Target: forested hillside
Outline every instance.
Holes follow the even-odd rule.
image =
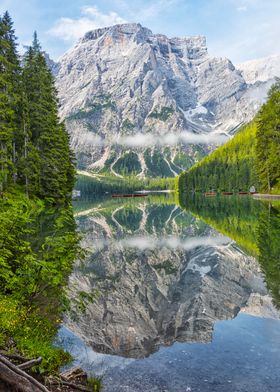
[[[276,193],[280,191],[280,81],[278,81],[270,90],[267,103],[263,106],[254,120],[249,124],[241,129],[235,137],[195,165],[188,171],[181,174],[178,179],[178,186],[181,191],[199,191],[203,192],[213,190],[224,192],[248,191],[252,185],[259,191]]]

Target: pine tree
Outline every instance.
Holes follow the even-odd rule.
[[[31,135],[29,113],[29,104],[26,92],[23,88],[22,90],[19,113],[20,123],[20,130],[18,136],[18,146],[17,153],[19,157],[17,162],[18,182],[20,185],[24,185],[25,191],[28,196],[35,195],[39,193],[39,177],[40,157],[37,149],[33,144],[31,139]],[[23,73],[23,78],[25,76]]]
[[[31,144],[35,149],[32,160],[35,174],[29,183],[32,190],[39,196],[45,198],[50,198],[59,201],[64,200],[66,195],[70,195],[73,186],[74,174],[73,156],[69,148],[69,139],[65,129],[64,124],[60,123],[58,115],[58,105],[53,77],[47,65],[35,32],[32,46],[25,57],[23,75],[24,85],[24,89],[26,93],[30,140]]]
[[[17,111],[19,95],[19,81],[20,69],[18,56],[16,46],[16,39],[13,28],[13,23],[7,11],[0,19],[0,125],[1,123],[0,132],[0,191],[6,188],[11,178],[13,172],[15,175],[16,152],[15,138],[17,127]]]
[[[35,195],[45,199],[48,198],[57,202],[63,202],[70,197],[74,182],[74,157],[69,146],[69,138],[64,125],[59,119],[58,112],[58,105],[53,77],[47,65],[35,32],[32,45],[25,56],[23,69],[20,65],[13,23],[7,11],[0,20],[0,192],[4,191],[13,181],[24,186],[27,194],[31,196]]]

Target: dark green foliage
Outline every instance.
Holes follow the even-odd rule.
[[[164,122],[167,121],[174,112],[174,109],[170,107],[162,107],[160,111],[157,111],[155,110],[151,113],[149,115],[150,118],[158,119]]]
[[[171,170],[168,164],[164,158],[162,152],[156,149],[152,150],[150,149],[146,149],[144,153],[144,157],[146,165],[148,169],[148,175],[152,177],[152,176],[161,177],[167,177],[174,176],[174,174]]]
[[[19,62],[16,47],[16,39],[13,28],[13,24],[7,11],[0,19],[0,125],[0,192],[6,188],[12,180],[12,177],[14,173],[15,155],[14,151],[15,147],[14,141],[15,139],[15,130],[18,123],[16,116],[17,112],[17,107],[19,96],[19,86],[18,82],[20,70],[19,69]]]
[[[259,261],[265,273],[265,277],[267,285],[271,291],[274,300],[279,309],[280,305],[280,243],[279,239],[280,225],[280,212],[279,205],[273,206],[269,205],[267,209],[263,210],[259,217],[259,222],[257,232],[257,241],[259,252]]]
[[[141,171],[141,165],[138,159],[138,155],[136,153],[132,152],[126,152],[121,156],[113,166],[113,170],[123,175],[128,175],[139,174]]]
[[[25,193],[31,197],[37,196],[56,203],[64,203],[70,199],[74,181],[74,158],[69,146],[69,139],[63,123],[58,118],[57,100],[53,77],[47,65],[35,32],[32,45],[27,52],[21,68],[16,48],[16,40],[11,19],[7,11],[0,20],[0,121],[1,125],[0,134],[0,192],[6,190],[13,184],[18,184],[25,187]]]
[[[124,208],[119,210],[114,214],[114,218],[117,219],[118,223],[128,231],[132,233],[133,233],[139,228],[142,217],[142,211],[137,208],[133,208],[127,209]]]
[[[280,80],[271,88],[268,96],[268,100],[266,104],[264,104],[260,111],[257,119],[256,150],[257,160],[256,162],[257,170],[261,183],[261,188],[263,192],[268,192],[280,190]]]
[[[159,177],[153,178],[146,178],[142,179],[134,176],[119,178],[115,176],[109,175],[97,175],[94,177],[90,177],[79,174],[76,185],[77,189],[81,190],[82,197],[85,198],[88,196],[90,198],[106,194],[128,193],[145,189],[146,190],[160,190],[173,189],[175,178],[163,178]]]
[[[194,163],[193,158],[191,157],[187,154],[182,151],[181,151],[177,153],[174,159],[174,163],[181,169],[185,169],[186,170],[190,168]]]
[[[188,170],[189,169],[196,163],[203,159],[207,154],[204,148],[200,145],[190,145],[188,151],[185,151],[179,150],[175,157],[173,161],[176,166],[176,171]]]
[[[57,107],[57,100],[53,77],[47,66],[44,56],[41,51],[35,34],[33,45],[25,56],[23,74],[23,82],[27,103],[27,114],[29,121],[29,129],[30,145],[27,155],[28,160],[30,151],[37,174],[29,182],[29,186],[36,195],[40,197],[52,199],[58,201],[62,201],[70,196],[73,187],[74,175],[73,155],[70,151],[68,137],[64,125],[59,122]]]
[[[116,107],[115,102],[111,101],[111,99],[110,95],[96,95],[92,100],[91,102],[86,105],[84,109],[81,109],[71,114],[67,117],[67,120],[82,120],[87,119],[91,117],[96,113],[107,109],[116,110]]]
[[[149,177],[161,177],[166,178],[174,176],[174,172],[179,173],[181,169],[171,162],[170,156],[168,159],[168,150],[164,151],[164,154],[160,149],[155,149],[147,148],[144,153],[144,158],[147,169],[147,173],[144,173]],[[106,173],[111,170],[111,166],[114,162],[112,169],[116,172],[120,174],[125,176],[129,176],[136,175],[141,173],[141,164],[139,160],[138,154],[132,151],[128,151],[124,153],[119,149],[119,154],[116,149],[115,151],[111,153],[109,157],[106,161],[103,168],[99,173]],[[168,163],[165,159],[164,156],[166,156],[168,160]]]
[[[69,206],[74,180],[73,154],[70,150],[68,136],[63,123],[59,122],[56,95],[53,77],[47,66],[35,32],[32,46],[27,52],[21,66],[16,48],[16,40],[11,19],[7,12],[0,19],[0,223],[0,349],[15,350],[29,357],[42,357],[41,372],[54,370],[70,359],[70,355],[52,345],[58,327],[61,322],[60,315],[66,303],[66,294],[64,289],[78,248],[78,243],[72,211]]]
[[[76,234],[73,214],[71,209],[44,208],[43,202],[37,199],[30,200],[23,194],[17,190],[12,194],[6,194],[0,205],[0,344],[0,348],[16,349],[26,355],[32,357],[42,356],[43,360],[39,370],[55,370],[69,359],[69,354],[51,346],[61,320],[60,315],[65,306],[66,294],[64,288],[78,249],[78,239]],[[13,345],[9,346],[11,340]]]

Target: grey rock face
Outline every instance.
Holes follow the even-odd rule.
[[[47,52],[43,52],[44,54],[44,55],[47,65],[51,71],[54,76],[56,76],[58,74],[59,70],[59,63],[56,62],[52,60]]]
[[[124,156],[134,151],[136,155],[129,160],[138,162],[132,169],[139,176],[158,174],[153,172],[154,164],[148,165],[149,161],[153,161],[154,144],[147,153],[145,139],[151,134],[155,135],[165,167],[160,173],[167,176],[174,175],[197,160],[197,147],[181,145],[165,148],[160,144],[163,138],[172,134],[178,135],[184,132],[209,135],[209,144],[212,144],[210,136],[223,133],[227,134],[236,127],[252,118],[265,98],[270,82],[264,81],[248,84],[244,75],[227,59],[209,57],[205,37],[168,38],[163,35],[155,34],[138,24],[123,24],[88,32],[77,44],[62,57],[57,66],[56,83],[61,104],[60,115],[66,122],[78,160],[78,166],[83,169],[96,170],[105,170],[121,174],[121,170],[116,163],[123,160]],[[144,137],[139,145],[131,145],[131,137],[127,143],[127,138],[140,134]]]
[[[275,55],[255,60],[248,61],[237,65],[237,68],[241,71],[242,75],[248,84],[254,84],[257,82],[265,82],[269,80],[273,80],[276,77],[280,77],[280,55]]]

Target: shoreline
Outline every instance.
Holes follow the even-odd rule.
[[[253,198],[257,200],[280,200],[280,194],[264,194],[258,193],[253,195]]]
[[[225,197],[234,196],[248,196],[252,197],[257,200],[280,200],[280,194],[268,194],[244,192],[245,193],[231,192],[227,194],[224,194],[220,192],[193,192],[190,191],[185,193],[199,194],[206,196],[227,196]],[[183,193],[185,192],[180,192],[180,190],[179,189],[179,193]],[[172,191],[173,190],[169,191],[172,192]]]

